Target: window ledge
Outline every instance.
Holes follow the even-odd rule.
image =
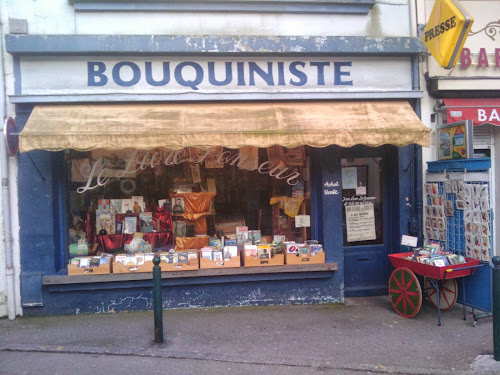
[[[326,278],[330,278],[333,272],[338,270],[338,263],[324,263],[326,264],[292,265],[261,267],[214,269],[203,269],[192,271],[162,272],[162,286],[185,285],[196,285],[241,282],[281,280],[292,280]],[[49,292],[59,292],[77,290],[116,289],[144,287],[152,287],[152,273],[129,273],[125,274],[89,275],[70,276],[66,275],[42,276],[42,284],[48,287]]]
[[[75,12],[240,12],[271,13],[348,14],[368,14],[374,5],[375,0],[252,0],[216,0],[212,1],[200,0],[152,0],[139,2],[130,0],[67,0],[74,6]]]

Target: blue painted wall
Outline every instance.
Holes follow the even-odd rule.
[[[22,304],[41,304],[41,287],[40,283],[42,274],[53,274],[56,270],[56,260],[59,255],[59,250],[56,246],[54,239],[55,232],[54,221],[54,192],[52,163],[53,157],[50,153],[42,151],[34,151],[27,154],[18,154],[18,181],[21,263],[21,288]],[[16,106],[16,120],[21,131],[31,112],[33,106]]]

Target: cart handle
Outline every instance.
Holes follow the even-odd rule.
[[[446,269],[444,276],[444,279],[446,279],[446,275],[455,271],[459,271],[468,269],[472,269],[481,267],[485,264],[477,264],[479,265],[468,266],[459,268],[451,269]]]

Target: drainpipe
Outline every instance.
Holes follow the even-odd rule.
[[[11,227],[10,201],[9,186],[9,158],[7,152],[6,143],[6,139],[0,139],[0,162],[2,190],[3,218],[5,252],[6,266],[8,318],[14,321],[16,314],[15,274],[13,260],[13,239]],[[0,56],[0,112],[1,130],[0,137],[3,138],[3,127],[6,116],[6,89],[4,75],[3,39],[5,27],[7,20],[7,15],[5,7],[5,2],[1,1],[2,5],[0,11],[1,28],[0,33],[0,45],[1,51]]]
[[[12,235],[10,217],[9,178],[9,170],[8,166],[9,160],[7,152],[5,139],[1,139],[0,142],[1,179],[2,183],[2,200],[4,221],[3,219],[6,266],[7,290],[8,313],[8,317],[10,320],[14,320],[16,316],[15,285],[15,275],[13,263],[13,250],[12,246],[13,240]]]
[[[410,219],[410,227],[414,235],[421,239],[423,238],[422,224],[422,212],[423,208],[422,195],[422,183],[420,169],[421,171],[422,156],[421,147],[417,145],[413,145],[413,160],[414,164],[413,169],[413,199],[412,216]],[[418,17],[417,0],[410,0],[409,4],[410,12],[410,32],[412,37],[418,37]],[[420,90],[419,56],[412,56],[411,61],[412,77],[412,91]],[[415,106],[415,111],[418,117],[421,118],[421,101],[418,99]]]

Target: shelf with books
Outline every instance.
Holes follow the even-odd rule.
[[[241,262],[240,253],[237,246],[226,246],[222,249],[215,247],[210,246],[204,247],[200,250],[200,268],[234,268],[241,267]]]
[[[265,266],[253,267],[219,268],[191,270],[172,272],[161,272],[162,279],[175,279],[176,285],[189,285],[195,282],[196,284],[229,283],[252,280],[256,281],[277,280],[296,280],[326,278],[330,278],[333,272],[338,271],[338,264],[330,262],[322,264],[298,265],[286,265],[279,267],[271,267]],[[50,292],[60,292],[72,290],[96,290],[101,283],[118,282],[125,288],[135,288],[139,286],[151,287],[152,272],[139,273],[132,273],[95,274],[75,275],[42,275],[42,284],[48,286]],[[105,289],[107,284],[102,284]]]
[[[71,259],[68,264],[68,275],[79,275],[102,274],[107,274],[111,273],[112,269],[111,265],[112,259],[112,255],[108,254],[103,254],[98,256],[88,256],[76,257]]]

